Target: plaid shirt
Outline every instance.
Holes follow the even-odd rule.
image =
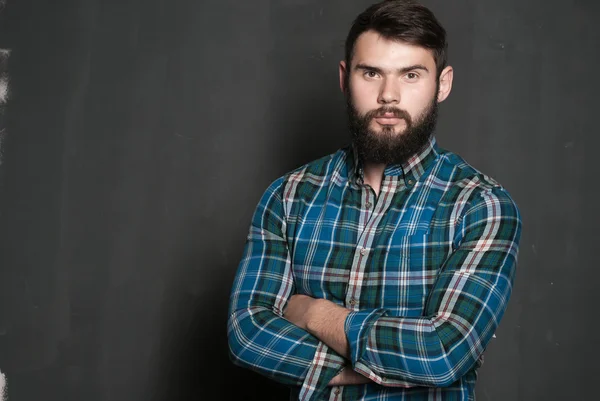
[[[305,400],[473,400],[477,368],[507,306],[515,273],[521,225],[518,209],[506,191],[496,182],[476,170],[455,154],[441,149],[433,137],[427,147],[403,165],[386,166],[379,196],[363,182],[362,169],[352,148],[348,147],[287,174],[271,184],[257,206],[231,294],[228,333],[231,358],[236,363],[292,387],[293,397]],[[345,333],[350,347],[350,360],[346,360],[315,337],[281,317],[287,301],[295,293],[328,300],[352,310],[345,321]],[[371,384],[331,387],[327,383],[347,365],[373,380]]]

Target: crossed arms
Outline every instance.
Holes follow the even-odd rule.
[[[244,252],[232,290],[228,328],[230,354],[234,363],[256,371],[282,383],[301,387],[301,399],[312,399],[326,391],[328,385],[358,384],[373,381],[381,385],[406,387],[421,386],[443,387],[454,383],[472,368],[492,337],[505,310],[512,288],[521,224],[517,208],[505,192],[498,188],[480,192],[472,201],[455,232],[456,250],[445,260],[427,301],[423,317],[415,318],[389,316],[385,309],[350,311],[329,301],[296,295],[290,256],[285,236],[286,222],[281,193],[283,182],[280,178],[268,188],[255,211]]]
[[[323,342],[340,355],[346,359],[350,359],[348,342],[344,330],[345,320],[351,311],[325,299],[314,299],[306,295],[296,294],[291,297],[284,312],[284,317],[295,325],[305,330]],[[371,382],[371,380],[351,369],[345,368],[329,382],[330,386],[363,384]]]

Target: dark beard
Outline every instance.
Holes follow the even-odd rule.
[[[413,123],[411,116],[404,110],[389,106],[370,111],[364,115],[360,115],[353,104],[349,93],[346,93],[347,112],[354,145],[358,152],[358,156],[363,163],[389,164],[403,164],[409,159],[420,152],[427,144],[436,126],[438,113],[438,100],[434,97],[431,103]],[[381,132],[375,132],[370,129],[369,125],[373,118],[384,113],[394,113],[395,117],[405,119],[406,128],[403,133],[395,133],[393,126],[384,126]]]

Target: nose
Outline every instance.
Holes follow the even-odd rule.
[[[400,101],[400,95],[399,90],[393,79],[385,78],[382,82],[382,86],[379,94],[378,103],[383,104],[389,104],[394,103],[398,104]]]

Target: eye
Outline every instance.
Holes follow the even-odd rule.
[[[380,75],[376,72],[371,70],[372,71],[366,71],[364,74],[365,77],[368,78],[373,79],[378,77]]]
[[[408,81],[416,81],[419,77],[420,76],[416,73],[414,72],[410,72],[405,75],[405,76]]]

